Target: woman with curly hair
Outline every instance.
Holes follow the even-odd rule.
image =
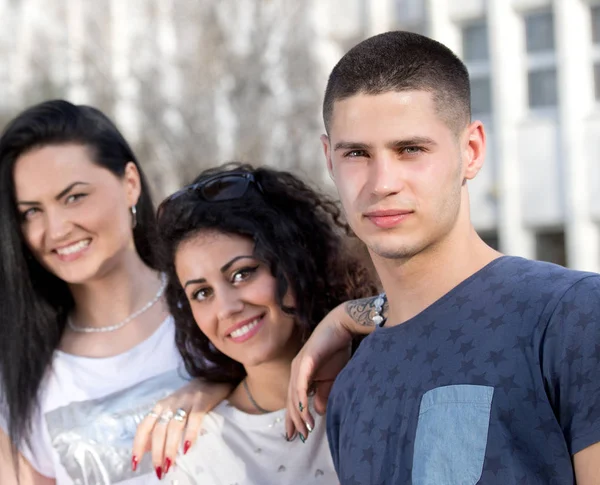
[[[311,436],[285,436],[284,425],[285,407],[291,362],[316,325],[331,310],[344,301],[374,294],[377,289],[371,274],[351,247],[352,239],[337,205],[289,173],[262,167],[232,164],[203,172],[193,183],[165,200],[159,209],[159,229],[166,244],[165,271],[168,277],[167,301],[176,323],[176,343],[190,375],[212,382],[224,382],[233,385],[233,392],[206,417],[196,443],[168,474],[171,483],[252,484],[338,483],[331,459],[324,427],[319,418],[308,426]]]

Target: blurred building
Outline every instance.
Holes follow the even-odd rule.
[[[365,37],[388,30],[401,29],[425,34],[446,44],[464,60],[471,74],[473,116],[485,122],[488,136],[488,153],[485,167],[470,187],[473,221],[477,229],[488,242],[506,253],[555,262],[575,268],[600,272],[600,0],[329,0],[320,7],[320,15],[335,21],[321,24],[323,34],[322,61],[325,72],[329,71],[344,51]],[[343,22],[339,13],[344,12]]]
[[[320,94],[313,80],[322,75],[313,59],[315,55],[312,6],[317,0],[229,0],[207,1],[145,0],[0,0],[0,128],[25,106],[58,97],[100,108],[116,121],[138,156],[158,199],[192,180],[202,169],[231,160],[265,164],[296,172],[321,185],[327,178],[319,141],[321,126],[319,111]]]
[[[317,137],[322,131],[319,109],[329,71],[345,51],[366,37],[386,30],[401,29],[427,34],[449,46],[466,62],[471,74],[473,115],[486,123],[489,144],[486,166],[470,186],[473,223],[485,239],[506,253],[558,262],[576,268],[600,271],[600,0],[305,0],[220,0],[216,2],[177,2],[173,0],[55,0],[0,0],[0,89],[0,125],[25,106],[54,96],[99,106],[116,119],[144,163],[151,182],[160,196],[174,190],[206,166],[232,159],[248,160],[294,170],[324,185],[328,180]]]

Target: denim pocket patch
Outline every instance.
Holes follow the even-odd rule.
[[[467,385],[453,385],[432,389],[424,394],[421,401],[414,448],[412,479],[413,485],[467,485],[476,484],[481,477],[485,456],[494,387],[489,386]]]

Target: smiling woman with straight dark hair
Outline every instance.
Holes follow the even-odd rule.
[[[0,383],[0,482],[5,485],[13,484],[19,475],[21,484],[147,484],[154,472],[150,460],[131,459],[130,451],[137,425],[156,402],[187,382],[174,341],[174,326],[163,299],[166,279],[157,269],[157,232],[148,184],[131,148],[112,122],[99,110],[58,100],[39,104],[19,114],[6,128],[0,139],[0,314]],[[167,415],[157,425],[168,422]]]

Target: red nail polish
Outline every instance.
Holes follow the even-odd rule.
[[[131,462],[132,466],[132,471],[136,471],[138,463],[138,459],[137,456],[133,455],[132,458]]]
[[[165,475],[167,474],[170,468],[172,463],[171,459],[167,457],[165,460],[165,469],[164,471]]]
[[[191,446],[191,441],[187,440],[189,441],[185,441],[183,450],[184,456],[190,448]]]
[[[160,466],[155,468],[156,474],[159,480],[163,479],[162,478],[162,469]]]

